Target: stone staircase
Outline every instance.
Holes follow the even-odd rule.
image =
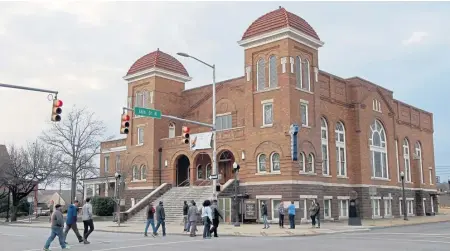
[[[159,201],[163,201],[166,217],[166,224],[181,224],[183,221],[183,202],[186,201],[189,203],[193,199],[196,203],[198,208],[200,209],[204,200],[211,199],[212,195],[212,190],[211,186],[189,186],[185,187],[174,187],[152,202],[154,207],[158,205]],[[148,205],[145,208],[137,213],[127,221],[135,223],[142,223],[146,222],[146,216]]]

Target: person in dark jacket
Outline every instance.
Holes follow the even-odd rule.
[[[70,230],[71,229],[72,229],[76,236],[79,242],[79,243],[83,243],[84,241],[83,237],[80,234],[77,226],[78,208],[79,203],[78,200],[75,200],[74,203],[69,206],[67,213],[66,223],[66,227],[64,232],[65,236],[66,239],[67,237],[67,235]]]
[[[149,226],[151,225],[152,227],[152,233],[151,233],[154,238],[156,236],[153,234],[157,231],[155,231],[154,219],[155,209],[152,204],[153,203],[149,203],[149,205],[147,211],[147,221],[144,233],[144,236],[148,236],[147,234]]]
[[[66,249],[70,248],[66,245],[65,240],[65,236],[63,232],[64,224],[64,220],[63,215],[61,212],[61,205],[56,203],[54,213],[50,216],[51,228],[51,234],[47,241],[46,242],[44,247],[44,251],[50,251],[49,247],[57,235],[61,246],[62,249]]]
[[[267,208],[267,204],[266,206],[265,202],[262,202],[261,208],[261,212],[263,220],[264,225],[263,229],[267,229],[271,227],[270,226],[267,220],[268,211]]]
[[[184,231],[182,232],[188,232],[188,213],[189,207],[186,200],[185,202],[184,200],[183,211],[183,217]]]
[[[214,237],[218,237],[217,231],[219,224],[220,221],[219,218],[223,219],[223,218],[222,214],[221,214],[217,204],[217,200],[214,200],[212,206],[211,204],[212,216],[212,227],[209,232],[214,234]]]
[[[155,229],[154,235],[157,235],[157,232],[160,226],[162,226],[163,237],[164,236],[166,236],[165,219],[165,211],[163,206],[163,202],[161,201],[160,201],[158,206],[156,207],[156,211],[157,225]]]

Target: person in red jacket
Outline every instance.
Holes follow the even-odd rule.
[[[155,209],[152,204],[153,203],[149,203],[148,209],[147,212],[147,221],[144,233],[144,236],[148,236],[147,234],[149,226],[151,225],[152,227],[152,231],[151,235],[154,237],[155,237],[154,232],[155,234],[155,230],[154,219]]]

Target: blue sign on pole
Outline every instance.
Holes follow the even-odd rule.
[[[293,161],[297,161],[298,159],[298,138],[299,126],[295,124],[291,124],[289,132],[291,137],[291,157]]]

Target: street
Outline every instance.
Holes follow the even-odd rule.
[[[159,251],[180,250],[193,251],[210,250],[213,245],[215,251],[237,250],[260,251],[279,249],[285,251],[303,248],[313,248],[317,250],[350,251],[406,250],[411,251],[434,250],[432,251],[448,250],[450,242],[450,223],[437,223],[431,224],[380,229],[367,232],[333,234],[304,237],[223,237],[204,241],[201,237],[194,238],[178,235],[169,235],[165,237],[144,237],[139,234],[134,234],[99,232],[94,232],[90,238],[91,244],[87,245],[77,243],[74,233],[70,232],[67,240],[71,246],[71,250],[100,251],[119,250],[148,250],[155,246]],[[0,241],[2,250],[15,251],[38,251],[42,249],[49,233],[49,229],[4,226],[0,226]],[[52,250],[60,250],[57,239],[52,244]]]

